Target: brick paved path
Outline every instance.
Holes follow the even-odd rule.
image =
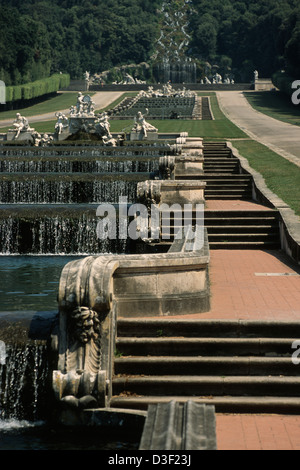
[[[219,414],[216,419],[217,426],[217,438],[218,450],[300,450],[300,416],[262,415],[225,415]]]

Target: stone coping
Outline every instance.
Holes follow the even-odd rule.
[[[232,150],[232,154],[239,159],[242,169],[248,173],[253,177],[254,187],[254,199],[274,209],[278,210],[283,226],[281,229],[281,241],[282,249],[300,265],[300,217],[296,215],[294,211],[282,200],[268,188],[262,175],[249,166],[248,160],[240,155],[237,149],[233,146],[231,142],[227,142],[227,146]]]
[[[120,255],[114,255],[106,254],[98,256],[90,256],[83,259],[69,262],[63,269],[60,280],[58,299],[60,311],[71,311],[79,306],[86,305],[91,309],[100,312],[109,312],[112,308],[112,302],[116,302],[118,314],[133,316],[175,315],[182,311],[198,313],[209,309],[209,298],[208,267],[210,259],[207,234],[206,230],[198,230],[192,240],[190,231],[180,240],[175,240],[167,253]],[[203,297],[203,306],[200,305]]]

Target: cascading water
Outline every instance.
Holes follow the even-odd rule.
[[[118,204],[120,196],[127,198],[128,204],[136,202],[137,182],[150,178],[159,168],[159,156],[170,153],[169,145],[162,148],[156,144],[143,147],[128,148],[124,147],[110,148],[79,145],[48,148],[20,147],[3,145],[0,154],[0,275],[2,281],[0,288],[1,301],[0,306],[0,449],[7,436],[2,434],[2,429],[32,429],[32,423],[40,423],[49,418],[52,396],[52,379],[48,376],[54,367],[50,363],[53,352],[46,341],[23,337],[21,343],[3,335],[3,317],[16,314],[26,318],[36,313],[44,320],[48,314],[57,315],[57,292],[61,270],[68,261],[83,256],[102,253],[124,253],[129,251],[128,240],[98,239],[96,209],[101,202]]]
[[[71,178],[68,176],[64,177],[61,175],[55,179],[52,175],[47,178],[42,176],[37,178],[33,177],[23,177],[17,180],[13,179],[9,180],[2,180],[0,187],[0,204],[65,204],[88,203],[97,203],[106,202],[113,203],[118,202],[119,194],[128,198],[129,202],[134,202],[136,197],[136,185],[138,180],[145,180],[149,177],[149,173],[142,175],[137,173],[135,177],[122,178],[117,174],[111,174],[98,178],[93,175],[87,176],[84,178]]]
[[[157,159],[150,160],[149,159],[134,159],[130,160],[118,159],[106,159],[102,157],[102,159],[81,161],[70,159],[51,159],[53,160],[39,158],[27,160],[23,158],[0,159],[0,173],[82,173],[80,172],[89,173],[112,173],[116,172],[120,173],[153,172],[158,169]]]
[[[49,373],[50,371],[48,361],[47,346],[37,344],[7,345],[3,342],[0,344],[5,345],[5,358],[0,363],[0,419],[5,420],[12,419],[33,421],[37,421],[48,417],[48,410],[49,400],[51,396],[49,393]]]
[[[188,53],[191,37],[187,32],[189,24],[189,18],[192,13],[191,3],[184,0],[175,2],[169,1],[164,1],[161,8],[162,16],[163,17],[160,36],[156,45],[157,49],[155,55],[155,62],[154,73],[157,81],[167,83],[170,81],[173,83],[197,83],[197,70],[196,63],[189,57]]]

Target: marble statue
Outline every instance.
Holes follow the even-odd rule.
[[[83,102],[84,96],[82,92],[79,92],[77,97],[76,110],[77,115],[79,115],[83,113]]]
[[[85,86],[85,90],[87,91],[89,90],[90,80],[90,74],[87,70],[84,74]]]
[[[148,135],[148,132],[158,132],[158,129],[153,126],[147,122],[143,114],[139,111],[136,116],[134,120],[135,122],[134,126],[132,130],[138,132],[140,132],[144,135],[145,139]],[[146,109],[146,114],[148,114],[148,109]]]
[[[106,112],[102,112],[104,113],[101,113],[95,123],[95,127],[96,133],[103,137],[104,136],[107,138],[111,139],[112,137],[111,133],[110,132],[110,126],[108,114]]]
[[[31,129],[30,129],[28,120],[19,113],[18,114],[17,112],[15,121],[13,123],[14,129],[16,132],[15,138],[17,139],[19,136],[21,132],[25,132],[33,130]]]
[[[68,119],[63,113],[59,112],[57,113],[55,113],[55,115],[57,119],[57,121],[55,125],[55,131],[58,135],[62,134],[63,131],[68,129],[69,125],[69,121]]]
[[[48,135],[46,132],[44,135],[43,133],[43,136],[40,141],[39,146],[44,147],[48,145],[49,143],[53,141],[53,137]]]

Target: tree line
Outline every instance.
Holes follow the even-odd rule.
[[[69,73],[72,79],[81,79],[86,70],[92,73],[102,71],[118,65],[143,62],[149,59],[158,33],[157,8],[161,6],[161,0],[0,0],[0,78],[8,85],[16,85],[37,80],[56,73]]]
[[[164,0],[0,0],[0,79],[8,85],[18,85],[42,79],[61,72],[70,74],[72,79],[82,79],[85,71],[96,73],[122,65],[146,62],[150,63],[162,25],[161,8]],[[221,70],[231,72],[237,81],[249,81],[253,76],[253,71],[257,69],[261,77],[269,77],[275,72],[283,68],[292,76],[300,78],[300,6],[298,0],[180,0],[187,4],[190,11],[190,21],[189,32],[191,39],[188,55],[200,63],[204,74],[206,66],[217,64]],[[179,0],[171,2],[175,8]]]
[[[226,0],[193,0],[192,4],[193,8],[190,25],[192,39],[190,53],[200,60],[218,64],[224,70],[232,70],[239,81],[247,81],[252,78],[254,70],[258,70],[261,77],[271,77],[273,73],[284,68],[291,76],[300,76],[300,6],[298,0],[248,0],[244,1]]]

